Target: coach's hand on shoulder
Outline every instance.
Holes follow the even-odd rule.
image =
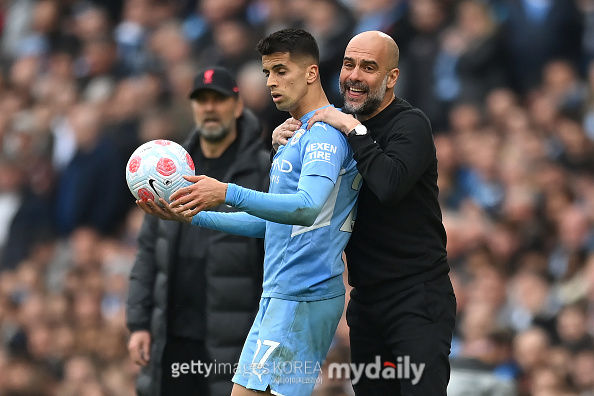
[[[355,119],[352,115],[344,113],[332,106],[328,106],[317,110],[312,116],[308,122],[308,131],[314,124],[314,123],[319,121],[324,122],[339,130],[346,135],[360,123],[359,121]]]
[[[152,200],[143,201],[141,200],[137,200],[136,203],[142,210],[148,214],[153,215],[161,219],[166,220],[170,220],[182,222],[186,222],[190,223],[193,218],[178,213],[173,211],[170,204],[167,203],[163,198],[159,198],[160,206]]]
[[[277,151],[280,145],[286,145],[289,139],[301,126],[301,121],[291,117],[281,124],[275,128],[272,134],[272,147]]]
[[[171,203],[170,207],[176,214],[188,217],[190,222],[192,217],[201,211],[215,207],[225,202],[227,188],[227,184],[210,177],[201,175],[197,176],[182,176],[187,180],[194,184],[181,188],[170,196]]]

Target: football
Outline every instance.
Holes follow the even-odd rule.
[[[184,175],[195,175],[195,167],[192,159],[188,152],[179,144],[169,140],[154,140],[143,144],[136,149],[128,161],[126,168],[126,178],[127,184],[134,197],[143,201],[152,200],[158,203],[160,198],[164,198],[170,204],[169,197],[180,188],[192,184],[183,178]]]

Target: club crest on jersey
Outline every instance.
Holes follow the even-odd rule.
[[[296,144],[303,135],[305,132],[306,131],[302,128],[301,128],[294,134],[291,140],[291,145],[292,145]]]

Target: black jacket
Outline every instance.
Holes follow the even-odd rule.
[[[395,287],[404,288],[417,282],[424,282],[449,271],[446,252],[446,238],[438,199],[436,151],[429,120],[423,113],[402,99],[396,98],[386,109],[363,123],[370,130],[367,136],[354,136],[349,139],[359,171],[363,178],[358,203],[358,210],[352,236],[345,250],[349,271],[349,282],[356,290],[354,295],[371,299],[381,298],[383,293],[392,293]]]
[[[262,281],[263,246],[262,240],[231,235],[176,222],[162,220],[147,214],[138,237],[139,244],[137,257],[131,273],[127,309],[127,325],[130,331],[150,330],[152,340],[149,366],[142,369],[137,380],[137,388],[139,395],[159,396],[161,376],[161,359],[166,338],[171,335],[204,340],[211,359],[219,363],[228,362],[232,365],[238,361],[241,350],[258,308]],[[229,169],[223,181],[262,191],[268,188],[269,161],[267,152],[262,149],[260,124],[252,113],[245,111],[238,121],[239,131],[237,157]],[[173,287],[185,289],[186,301],[176,312],[176,321],[185,325],[173,327],[169,322],[168,301]],[[232,384],[230,375],[210,375],[211,396],[230,395]],[[192,257],[188,250],[197,248],[184,246],[180,243],[182,230],[186,233],[198,233],[197,243],[202,251],[203,259],[192,261]],[[192,153],[199,141],[197,133],[193,133],[183,146]],[[188,283],[174,285],[169,283],[174,277],[179,280],[187,276]],[[227,212],[236,210],[224,204],[214,210]]]

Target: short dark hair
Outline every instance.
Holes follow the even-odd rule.
[[[275,32],[264,38],[257,44],[256,48],[261,56],[267,55],[271,55],[275,53],[288,53],[292,56],[308,56],[313,58],[316,65],[319,64],[319,49],[315,38],[307,31],[300,29],[287,28]]]

